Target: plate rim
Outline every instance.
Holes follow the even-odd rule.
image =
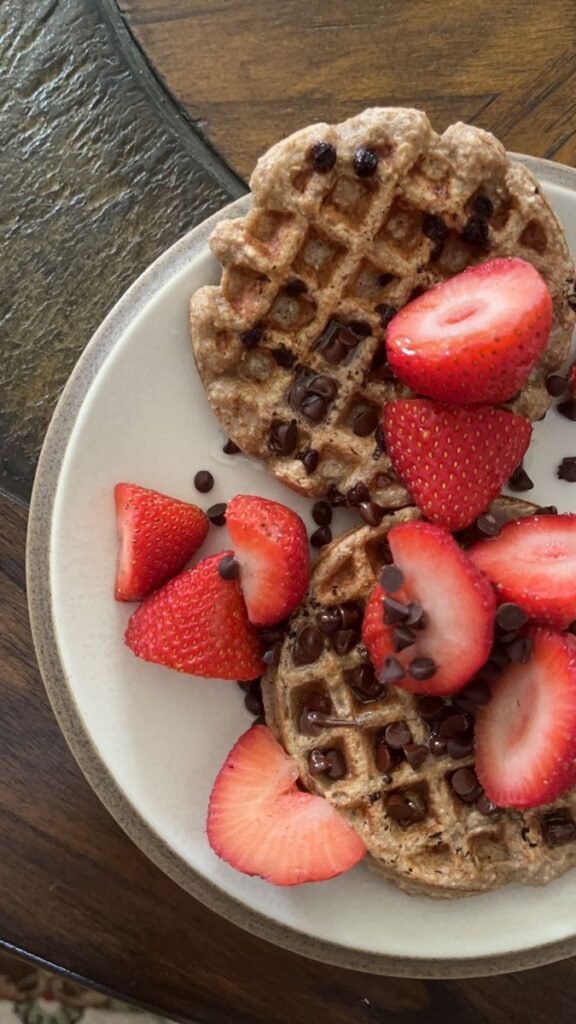
[[[84,725],[61,662],[51,594],[51,540],[54,507],[62,465],[78,415],[98,373],[122,337],[128,322],[138,316],[158,291],[204,249],[213,228],[223,219],[243,215],[250,205],[249,193],[230,203],[184,235],[154,261],[125,292],[103,320],[79,358],[58,401],[41,449],[30,503],[26,550],[26,583],[33,641],[42,679],[58,724],[76,761],[100,801],[140,851],[188,894],[229,922],[277,946],[321,962],[373,974],[420,979],[451,979],[488,976],[555,963],[576,953],[576,929],[572,937],[518,951],[467,958],[408,958],[354,949],[314,937],[251,908],[216,885],[180,857],[133,806],[98,751]],[[512,152],[510,158],[525,165],[542,183],[558,185],[576,194],[576,169],[552,161]]]

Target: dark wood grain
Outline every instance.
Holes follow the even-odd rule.
[[[220,0],[212,5],[203,0],[118,0],[132,31],[168,88],[236,170],[248,177],[260,152],[284,135],[315,120],[340,120],[370,105],[404,105],[425,108],[439,131],[455,120],[466,120],[496,132],[508,148],[573,164],[576,160],[576,4],[571,0],[550,0],[545,4],[531,0],[476,0],[470,3],[454,0],[432,3],[428,0],[320,0],[285,0],[281,3],[263,3],[259,0]]]

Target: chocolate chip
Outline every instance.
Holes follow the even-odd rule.
[[[541,823],[541,827],[543,838],[547,845],[552,848],[564,845],[576,839],[576,825],[569,811],[558,810],[549,812],[542,817]]]
[[[328,715],[331,710],[331,702],[323,693],[311,693],[307,698],[301,710],[299,718],[299,731],[305,735],[315,736],[319,735],[323,728],[321,721],[318,721],[317,715]]]
[[[371,501],[366,502],[361,502],[358,507],[359,514],[363,520],[367,525],[375,527],[380,525],[385,514],[385,510],[375,502]]]
[[[348,322],[348,328],[356,335],[360,338],[364,338],[370,336],[372,333],[372,328],[368,322],[361,320],[353,320]]]
[[[481,682],[490,683],[494,682],[501,677],[503,670],[503,665],[498,662],[494,657],[491,657],[481,668],[476,675]]]
[[[498,811],[498,807],[483,793],[476,803],[476,808],[481,814],[489,816],[492,815]]]
[[[385,774],[389,773],[393,767],[395,762],[394,756],[391,750],[383,739],[382,737],[377,744],[374,756],[377,770]]]
[[[437,757],[446,755],[447,749],[447,740],[435,733],[432,733],[429,738],[428,745],[430,753]]]
[[[329,172],[335,165],[337,156],[335,147],[332,144],[325,141],[320,141],[311,146],[309,153],[309,158],[315,171],[323,174]]]
[[[422,225],[422,230],[425,236],[436,243],[443,243],[448,236],[449,230],[445,222],[439,215],[433,214],[424,214]]]
[[[338,489],[335,484],[331,484],[326,495],[327,499],[333,508],[346,505],[346,498]]]
[[[474,747],[473,733],[469,732],[467,733],[459,733],[447,739],[447,752],[449,756],[455,760],[469,756],[472,752]]]
[[[218,573],[222,579],[230,581],[238,578],[240,569],[239,563],[233,555],[227,555],[222,558],[218,565]]]
[[[239,335],[240,341],[247,350],[251,350],[258,346],[263,336],[263,327],[259,324]]]
[[[417,657],[410,662],[408,669],[410,676],[417,681],[425,681],[433,677],[437,670],[437,666],[433,659],[426,657]]]
[[[404,745],[412,743],[412,736],[409,728],[404,721],[398,721],[390,723],[385,729],[384,734],[385,740],[392,749],[397,750],[401,749]]]
[[[348,349],[343,345],[339,338],[334,337],[322,347],[322,353],[327,362],[332,365],[336,365],[342,362],[346,357],[348,353]]]
[[[372,433],[378,424],[378,412],[374,409],[370,408],[361,411],[356,414],[352,423],[352,427],[354,434],[360,437],[365,437]]]
[[[382,683],[393,683],[405,677],[404,669],[398,660],[393,656],[386,656],[381,672],[380,670],[379,678]]]
[[[326,771],[328,764],[326,757],[322,751],[315,749],[309,753],[308,760],[308,766],[310,774],[314,776],[322,774]]]
[[[312,517],[315,523],[320,526],[327,526],[331,523],[333,514],[331,507],[326,501],[317,501],[312,507]]]
[[[389,593],[393,593],[399,590],[402,586],[404,582],[404,575],[401,569],[396,564],[391,564],[384,567],[380,574],[379,581],[382,588]]]
[[[403,751],[409,765],[415,770],[421,767],[429,754],[427,747],[421,744],[411,743],[403,745]]]
[[[383,601],[383,606],[384,614],[383,619],[385,624],[389,624],[406,623],[409,617],[409,606],[394,598],[386,596]]]
[[[375,311],[379,316],[381,328],[386,328],[397,313],[396,307],[385,303],[376,305]]]
[[[339,605],[323,608],[316,616],[316,622],[318,627],[323,634],[327,636],[334,635],[338,630],[342,628],[342,612]]]
[[[489,513],[485,513],[476,519],[476,527],[480,533],[487,537],[494,537],[499,535],[501,531],[501,525],[496,518],[496,517]]]
[[[249,681],[237,680],[237,684],[239,688],[245,692],[247,692],[250,686],[251,681]]]
[[[311,475],[317,468],[319,461],[319,452],[311,448],[309,451],[300,456],[301,460],[308,475]]]
[[[514,631],[520,629],[528,621],[528,617],[522,609],[514,603],[510,602],[505,602],[499,606],[496,615],[496,622],[499,628],[505,631]]]
[[[538,512],[538,516],[549,515],[558,515],[559,513],[558,508],[552,504],[548,506],[544,506],[539,508]]]
[[[370,147],[359,147],[355,152],[353,162],[354,170],[357,176],[363,178],[372,176],[375,172],[378,164],[378,154],[376,150]]]
[[[322,635],[319,630],[312,626],[305,626],[298,633],[293,646],[292,656],[295,664],[300,666],[310,664],[316,661],[322,655],[324,648],[324,641]]]
[[[307,292],[308,288],[305,282],[298,278],[291,278],[285,282],[284,287],[285,294],[291,297],[296,297],[301,294]]]
[[[328,544],[332,539],[332,532],[329,526],[322,526],[315,530],[310,536],[310,544],[315,548],[319,548]]]
[[[447,716],[441,723],[439,727],[439,731],[440,735],[447,739],[457,734],[468,731],[470,725],[470,721],[464,713],[456,712]]]
[[[224,445],[222,450],[225,454],[230,455],[240,453],[241,450],[238,445],[229,438]]]
[[[444,702],[440,697],[432,696],[423,696],[418,701],[417,708],[420,716],[427,722],[433,721],[438,717],[445,707]]]
[[[342,629],[359,629],[360,627],[363,615],[363,610],[361,605],[356,602],[348,602],[348,603],[341,605],[342,625]]]
[[[568,379],[562,375],[557,373],[550,373],[546,379],[546,388],[549,394],[553,397],[560,397],[565,394],[568,387]]]
[[[297,444],[298,434],[295,419],[289,422],[277,420],[272,422],[269,438],[269,447],[275,453],[286,456],[293,452]]]
[[[344,674],[345,681],[359,701],[362,703],[368,703],[379,699],[386,694],[387,690],[386,686],[379,681],[371,664],[364,663],[347,670]]]
[[[358,635],[356,631],[351,629],[342,629],[335,634],[332,640],[332,645],[334,650],[339,656],[343,656],[351,651],[358,641]]]
[[[511,661],[517,664],[526,664],[529,660],[532,654],[533,645],[531,637],[526,636],[516,640],[507,646],[507,653]]]
[[[313,375],[308,381],[307,386],[309,391],[327,400],[329,402],[334,400],[338,390],[338,383],[334,379],[323,374]]]
[[[283,620],[283,621],[272,626],[260,627],[258,631],[261,640],[265,647],[268,647],[282,643],[286,634],[288,627],[288,620]]]
[[[475,772],[472,768],[459,768],[453,774],[450,780],[452,788],[457,795],[466,803],[475,801],[480,798],[482,791],[477,779]]]
[[[474,713],[479,706],[483,706],[489,702],[491,695],[491,691],[487,685],[479,680],[474,680],[454,697],[453,703],[459,709],[469,713]]]
[[[398,653],[411,646],[416,642],[416,634],[411,628],[403,626],[396,626],[393,630],[393,643],[394,651]]]
[[[493,203],[488,197],[482,194],[478,194],[473,201],[473,207],[478,216],[484,219],[488,219],[492,216],[493,210]]]
[[[532,481],[521,464],[514,472],[508,481],[508,485],[511,490],[521,493],[531,489],[535,486]]]
[[[346,497],[349,504],[353,506],[357,506],[364,502],[370,501],[370,494],[368,488],[365,483],[359,481],[346,491]]]
[[[250,682],[245,696],[244,703],[247,710],[255,716],[262,715],[264,711],[263,705],[260,679],[257,679]]]
[[[557,470],[557,477],[568,482],[576,482],[576,457],[564,457]]]
[[[378,424],[374,433],[376,445],[373,457],[378,458],[386,449],[386,443],[384,431],[382,424]]]
[[[226,509],[227,507],[225,503],[216,503],[207,509],[206,514],[211,523],[216,526],[224,526],[226,522]]]
[[[389,817],[397,821],[400,825],[405,826],[423,821],[426,815],[425,806],[422,799],[419,794],[407,791],[401,795],[400,793],[392,794],[388,799],[386,805],[386,811]]]
[[[404,623],[406,625],[420,630],[425,628],[426,624],[426,614],[420,604],[416,602],[411,602],[408,606],[408,613]]]
[[[330,779],[335,780],[342,778],[346,775],[346,763],[343,754],[337,749],[332,749],[325,752],[326,768],[325,773]]]
[[[324,399],[317,395],[306,395],[301,404],[300,410],[305,417],[315,424],[320,423],[325,416],[327,411],[327,406]]]
[[[277,364],[283,368],[290,369],[296,361],[296,357],[294,353],[283,344],[280,345],[280,346],[272,350],[272,354]]]
[[[281,650],[280,652],[280,647],[273,647],[263,653],[262,658],[263,662],[270,668],[275,668],[279,665]]]
[[[486,247],[489,237],[489,231],[488,226],[485,220],[478,216],[472,215],[467,221],[461,233],[462,240],[471,246],[481,248]]]
[[[194,485],[200,493],[207,493],[214,487],[214,477],[208,470],[201,470],[194,475]]]
[[[569,400],[557,405],[556,408],[559,413],[566,418],[572,421],[576,421],[576,401],[572,400]]]

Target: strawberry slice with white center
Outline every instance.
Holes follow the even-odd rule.
[[[254,726],[240,738],[228,756],[215,782],[210,799],[207,823],[208,840],[213,851],[233,868],[250,875],[257,875],[276,885],[287,886],[329,879],[352,868],[365,855],[365,845],[357,833],[324,798],[304,792],[297,787],[298,769],[266,726]]]
[[[498,806],[522,809],[539,806],[552,800],[571,787],[574,781],[574,761],[576,757],[576,643],[571,636],[561,635],[541,626],[531,630],[533,653],[527,664],[510,666],[493,686],[491,701],[478,711],[475,727],[476,773],[488,797]]]
[[[427,518],[452,530],[463,529],[487,508],[520,463],[528,447],[532,431],[530,423],[523,417],[506,410],[489,407],[462,408],[433,402],[425,399],[401,399],[386,403],[382,417],[387,449],[394,467],[415,502]]]
[[[396,678],[394,673],[387,678],[397,686],[413,692],[446,695],[460,690],[488,659],[493,641],[496,601],[492,587],[447,531],[431,523],[417,521],[396,526],[387,534],[394,561],[404,577],[400,589],[387,595],[380,584],[375,585],[368,602],[363,623],[363,638],[374,666],[381,678],[388,659],[395,659],[404,674]],[[383,602],[386,595],[409,611],[419,604],[424,612],[424,629],[409,625],[412,617],[395,608],[394,623],[386,624],[383,620],[385,609]],[[422,662],[428,658],[436,668],[433,673],[422,678]],[[407,629],[403,639],[414,639],[410,645],[399,649],[398,636]]]
[[[440,401],[462,405],[505,402],[524,386],[533,367],[546,347],[552,323],[552,298],[545,282],[533,265],[519,258],[498,258],[469,268],[450,279],[435,286],[405,306],[387,326],[386,347],[390,366],[399,379],[418,393]]]
[[[510,601],[520,606],[529,617],[560,630],[565,629],[576,619],[576,515],[567,514],[528,517],[505,524],[497,537],[479,542],[468,553],[477,566],[495,585],[502,601]]]
[[[276,624],[289,615],[301,601],[307,589],[310,573],[310,556],[306,528],[301,518],[289,508],[279,503],[256,496],[238,495],[228,503],[226,514],[227,527],[240,568],[240,582],[251,623],[260,626]]]

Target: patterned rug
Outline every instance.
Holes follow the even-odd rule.
[[[80,1020],[84,1024],[167,1024],[164,1018],[140,1011],[136,1008],[39,968],[19,958],[0,951],[0,1024],[78,1024]]]

